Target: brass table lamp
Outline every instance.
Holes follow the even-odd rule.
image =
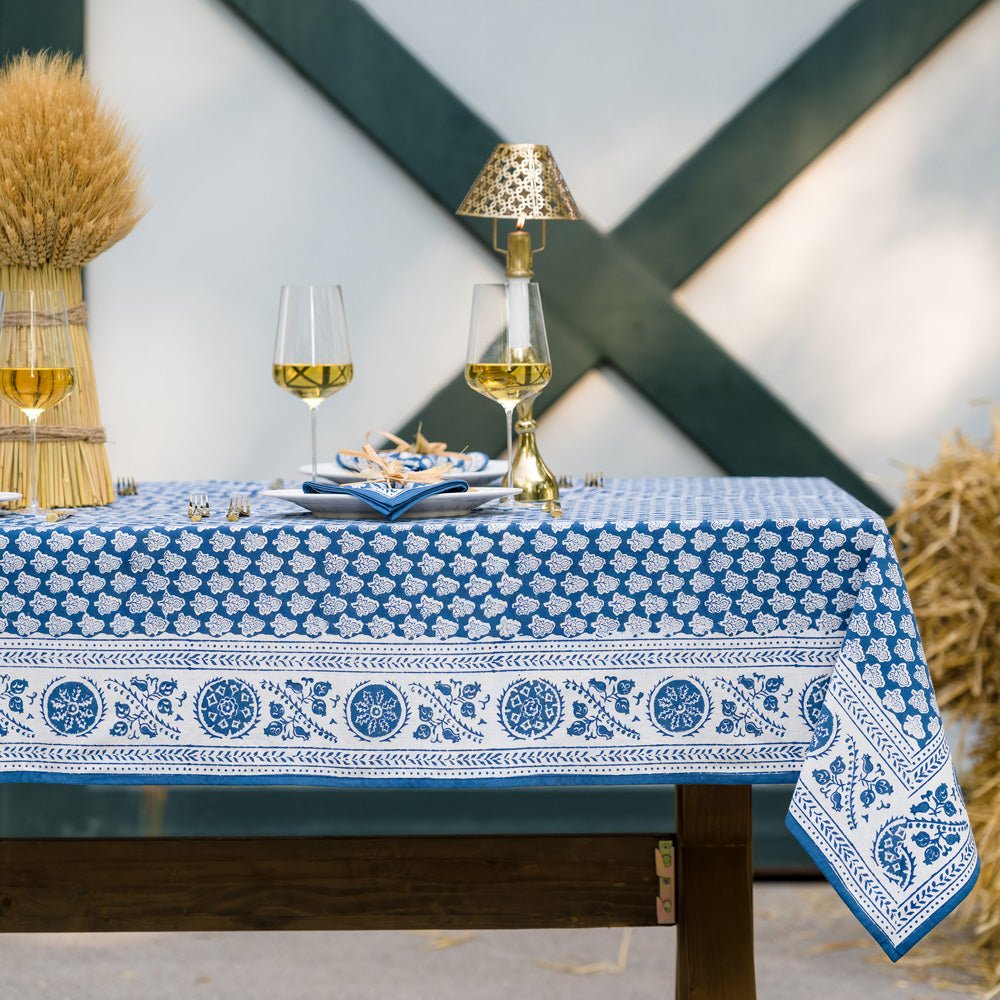
[[[547,146],[528,144],[498,144],[455,214],[493,219],[493,249],[506,256],[505,280],[512,325],[521,310],[527,316],[528,286],[533,276],[533,254],[542,252],[546,245],[546,224],[548,220],[572,220],[580,217],[576,204]],[[518,444],[512,462],[513,485],[521,489],[520,502],[550,502],[558,500],[559,491],[556,479],[539,454],[535,437],[537,423],[533,417],[533,397],[517,406]],[[501,218],[514,220],[516,226],[508,233],[506,250],[498,244],[498,222]],[[525,228],[527,220],[541,220],[541,246],[533,248],[529,231]]]

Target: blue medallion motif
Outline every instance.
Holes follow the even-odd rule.
[[[838,730],[837,722],[828,708],[824,705],[820,710],[813,732],[812,742],[810,746],[810,754],[817,755],[831,747],[836,738]]]
[[[835,720],[825,701],[830,680],[829,676],[815,678],[805,687],[800,700],[800,713],[808,725],[812,734],[812,741],[810,747],[810,754],[815,756],[829,748],[835,740],[838,728]]]
[[[524,739],[544,739],[556,729],[562,716],[562,699],[555,685],[543,679],[535,678],[518,680],[508,686],[502,695],[499,706],[500,722],[513,737]]]
[[[240,738],[246,735],[256,723],[260,708],[258,696],[249,684],[237,678],[216,678],[203,686],[199,692],[196,703],[196,718],[205,731],[212,737]]]
[[[684,736],[693,735],[705,724],[711,711],[711,702],[706,690],[699,682],[688,679],[666,679],[655,689],[649,700],[649,710],[652,721],[665,734],[673,736]]]
[[[815,729],[819,720],[825,701],[826,694],[829,684],[830,676],[816,677],[807,684],[802,693],[800,701],[800,711],[803,718],[811,730]]]
[[[103,715],[104,703],[98,689],[85,679],[77,680],[60,680],[51,685],[43,695],[43,715],[48,725],[59,735],[77,737],[85,735],[95,728]]]
[[[386,740],[392,738],[404,725],[407,712],[406,702],[402,693],[389,682],[365,682],[354,689],[346,701],[346,716],[348,724],[355,734],[365,740]]]

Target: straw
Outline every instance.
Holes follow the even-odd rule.
[[[961,972],[977,971],[986,996],[1000,989],[1000,705],[1000,413],[994,413],[993,440],[982,447],[959,433],[944,442],[937,462],[927,470],[909,469],[903,500],[891,523],[936,688],[939,705],[973,742],[970,766],[962,776],[969,813],[983,866],[978,885],[959,912],[964,916],[963,933],[944,950],[943,960]]]

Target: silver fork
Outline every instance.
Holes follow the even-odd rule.
[[[205,518],[209,517],[211,513],[208,495],[203,493],[196,493],[189,496],[188,513],[189,518],[196,523]]]
[[[237,521],[240,517],[245,517],[250,515],[250,504],[248,495],[235,495],[230,498],[226,516],[227,521],[233,522]]]
[[[250,515],[250,504],[248,495],[234,495],[230,499],[226,517],[228,521],[236,521],[241,517],[246,517]]]

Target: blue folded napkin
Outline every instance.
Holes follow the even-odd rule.
[[[453,479],[430,483],[421,483],[402,486],[397,486],[384,482],[369,482],[340,485],[330,483],[304,482],[302,488],[304,493],[319,494],[337,494],[354,495],[390,521],[395,521],[416,503],[426,497],[447,492],[467,492],[470,486],[466,481]]]
[[[484,470],[489,461],[489,456],[481,452],[469,452],[451,457],[442,455],[422,454],[396,450],[379,452],[386,459],[400,461],[404,468],[410,471],[419,471],[439,466],[449,462],[453,465],[455,473],[474,473]],[[367,461],[362,457],[338,454],[337,459],[339,465],[346,470],[357,472],[368,466]]]

